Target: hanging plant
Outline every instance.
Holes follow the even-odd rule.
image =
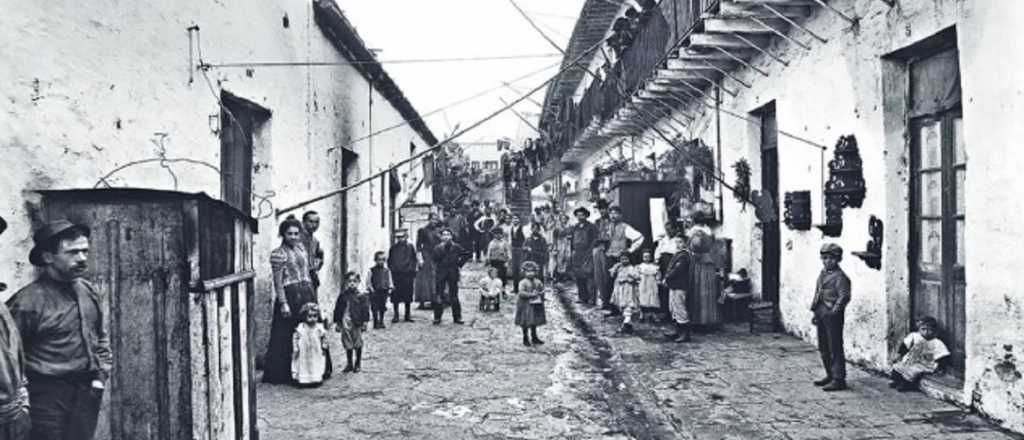
[[[751,169],[749,164],[744,157],[735,162],[732,166],[736,172],[736,181],[735,179],[733,194],[735,199],[741,203],[741,207],[745,210],[746,203],[750,200],[750,195],[751,189],[750,185]]]

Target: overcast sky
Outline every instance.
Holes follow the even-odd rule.
[[[508,0],[335,0],[370,48],[383,50],[377,55],[381,61],[414,59],[549,54],[554,54],[558,51],[544,40],[515,9]],[[524,93],[556,73],[561,57],[491,61],[402,64],[384,64],[385,68],[421,115],[499,85],[503,82],[549,66],[546,70],[512,85]],[[564,48],[568,40],[584,0],[515,0],[549,37]],[[464,128],[502,107],[501,97],[510,102],[519,95],[506,87],[427,118],[426,122],[439,138],[446,136],[457,123]],[[519,121],[512,112],[506,112],[488,123],[466,134],[461,141],[492,141],[502,136],[515,137]],[[539,113],[539,107],[526,101],[514,107],[521,113]],[[542,90],[531,96],[542,103],[544,95]]]

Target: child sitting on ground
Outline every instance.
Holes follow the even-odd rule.
[[[524,278],[520,281],[514,323],[522,328],[523,346],[540,345],[544,343],[537,335],[537,327],[546,324],[546,315],[544,305],[545,298],[544,285],[539,278],[539,266],[530,260],[521,265]]]
[[[360,276],[355,271],[349,271],[346,275],[346,286],[342,293],[338,296],[334,311],[334,327],[341,335],[342,344],[346,351],[347,365],[343,372],[359,372],[361,368],[362,349],[364,344],[362,334],[366,329],[366,323],[369,319],[368,293],[360,288]],[[353,364],[353,354],[356,359]]]
[[[741,268],[737,272],[729,274],[725,281],[725,287],[719,296],[718,301],[719,304],[724,304],[729,293],[730,294],[748,294],[752,292],[751,281],[745,268]]]
[[[299,315],[300,322],[296,328],[293,338],[292,378],[298,386],[316,386],[322,384],[325,378],[327,370],[327,360],[328,352],[327,331],[321,323],[319,306],[312,302],[302,305]]]
[[[487,309],[489,304],[493,304],[494,311],[498,311],[500,307],[500,301],[505,289],[503,281],[499,276],[498,269],[492,266],[488,266],[485,276],[481,278],[479,284],[481,293],[479,310],[483,311]]]
[[[638,304],[641,311],[641,322],[647,322],[649,318],[653,320],[655,313],[660,306],[658,287],[661,277],[658,265],[654,263],[652,252],[648,250],[643,252],[642,256],[643,260],[636,268],[639,278],[639,282],[637,290]]]
[[[610,270],[610,274],[614,279],[614,289],[612,295],[612,303],[622,311],[623,319],[623,324],[619,331],[623,333],[630,333],[633,331],[632,318],[637,311],[638,306],[637,287],[640,277],[636,267],[632,265],[628,254],[624,253],[620,256],[620,261],[613,266]]]
[[[902,392],[917,389],[920,379],[927,374],[933,374],[945,370],[950,359],[950,353],[944,343],[937,338],[938,326],[937,320],[932,317],[924,317],[917,321],[917,331],[909,334],[904,340],[899,349],[900,358],[895,362],[892,369],[890,387]]]

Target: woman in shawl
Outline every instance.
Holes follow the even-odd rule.
[[[701,228],[692,228],[688,246],[692,254],[691,273],[691,290],[692,294],[687,296],[688,307],[691,312],[691,323],[701,325],[718,325],[721,320],[720,306],[717,300],[720,292],[719,270],[714,251],[714,237]]]
[[[293,346],[293,334],[300,321],[298,315],[303,305],[316,301],[310,278],[306,251],[302,244],[303,225],[292,216],[282,222],[279,228],[279,234],[282,239],[282,244],[271,252],[270,259],[273,276],[273,286],[275,297],[275,304],[262,381],[269,383],[290,383],[292,379],[291,369]]]

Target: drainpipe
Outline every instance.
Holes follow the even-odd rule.
[[[715,92],[715,105],[716,143],[716,152],[717,172],[721,175],[718,181],[718,200],[719,206],[718,213],[720,225],[724,223],[724,200],[723,196],[724,192],[722,180],[724,179],[724,167],[722,163],[722,146],[721,123],[721,92],[720,88],[714,88]]]

